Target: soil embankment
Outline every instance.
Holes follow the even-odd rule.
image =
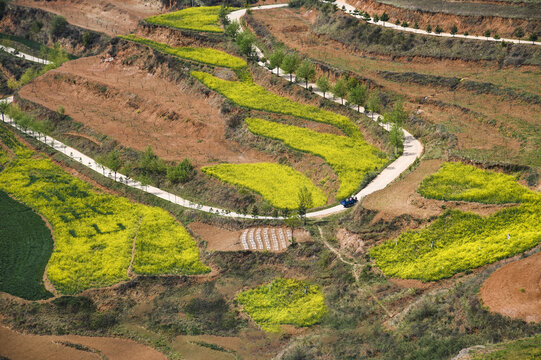
[[[136,64],[128,65],[125,60],[131,57],[132,61],[140,56],[137,47],[131,47],[116,58],[89,57],[76,60],[65,64],[60,68],[50,72],[21,89],[20,96],[51,109],[63,106],[66,113],[74,119],[97,132],[108,136],[118,141],[123,146],[142,151],[149,145],[164,160],[181,160],[187,156],[198,165],[204,165],[218,161],[236,163],[245,162],[268,161],[270,157],[248,148],[238,143],[226,140],[227,118],[220,110],[223,99],[212,93],[204,96],[184,80],[173,82],[140,68]]]
[[[58,0],[50,1],[28,0],[17,0],[16,4],[40,9],[60,15],[64,16],[70,23],[78,26],[107,34],[111,36],[128,33],[136,28],[139,21],[147,17],[158,14],[163,10],[161,1],[157,0],[123,0],[119,1],[111,0],[95,0],[91,1],[81,0]]]
[[[471,35],[475,35],[482,36],[488,30],[493,34],[497,34],[503,37],[514,37],[516,29],[520,27],[528,34],[533,32],[537,32],[541,30],[541,21],[529,20],[518,18],[491,16],[486,16],[486,14],[481,14],[477,16],[471,15],[460,15],[449,13],[413,10],[397,7],[372,0],[347,0],[347,3],[360,10],[367,12],[373,16],[377,14],[381,16],[384,12],[388,14],[391,22],[394,23],[398,20],[401,23],[405,21],[412,26],[416,21],[420,29],[426,29],[427,25],[431,25],[433,30],[438,24],[448,33],[453,25],[457,26],[458,32],[462,34],[467,31]],[[468,4],[460,4],[466,8]]]
[[[26,360],[40,359],[63,360],[97,360],[105,358],[109,360],[132,360],[136,359],[155,360],[165,360],[168,358],[161,353],[151,348],[127,339],[99,337],[92,337],[71,335],[61,336],[44,336],[24,334],[16,332],[4,327],[0,327],[0,355],[9,359]]]

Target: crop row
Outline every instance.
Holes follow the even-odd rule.
[[[219,17],[221,6],[216,6],[206,7],[192,7],[177,11],[160,15],[153,16],[146,19],[146,22],[157,25],[173,27],[174,28],[192,30],[205,32],[220,33],[224,31],[220,26]]]
[[[456,211],[448,211],[428,227],[420,230],[404,232],[397,239],[388,241],[370,250],[370,254],[376,261],[377,266],[388,276],[426,280],[437,280],[449,277],[459,272],[479,267],[522,252],[534,247],[541,242],[541,232],[539,228],[539,214],[541,214],[541,202],[533,202],[502,210],[486,218],[475,214]]]
[[[324,301],[324,297],[318,285],[312,285],[305,282],[293,279],[275,279],[269,284],[265,284],[253,289],[242,292],[236,297],[237,301],[241,304],[248,315],[265,331],[276,332],[280,330],[279,325],[310,326],[320,322],[322,318],[327,312],[327,308]]]
[[[474,166],[461,163],[445,163],[441,167],[438,172],[424,179],[418,190],[424,197],[441,200],[464,201],[487,203],[491,204],[514,203],[521,203],[541,199],[541,195],[532,191],[518,183],[515,176],[479,169]]]
[[[193,274],[205,272],[209,269],[200,262],[196,243],[186,230],[165,210],[133,203],[124,198],[96,192],[91,186],[69,175],[49,160],[24,149],[17,149],[17,160],[8,164],[0,174],[0,188],[43,215],[53,226],[56,240],[55,249],[49,263],[48,277],[62,293],[74,293],[90,287],[107,286],[128,278],[127,272],[131,259],[132,245],[135,240],[136,249],[133,267],[134,272],[142,274],[176,273]]]
[[[287,166],[274,163],[247,163],[243,164],[223,164],[201,168],[203,172],[216,177],[226,182],[246,188],[258,193],[274,207],[285,209],[296,209],[298,206],[298,197],[299,189],[306,187],[312,195],[312,205],[315,207],[324,205],[326,202],[326,195],[318,188],[305,176],[301,173]]]
[[[330,165],[338,176],[340,181],[340,187],[337,194],[337,198],[344,198],[351,195],[359,186],[364,177],[368,172],[375,171],[386,163],[386,155],[373,146],[368,144],[362,139],[317,132],[309,129],[249,117],[246,122],[250,130],[255,134],[283,141],[287,145],[295,149],[311,153],[321,157]]]
[[[238,105],[244,107],[281,114],[290,115],[332,125],[341,129],[345,134],[354,138],[362,138],[360,131],[350,119],[344,116],[312,106],[298,103],[289,99],[270,92],[261,86],[251,82],[246,82],[229,81],[218,78],[210,74],[203,72],[192,71],[191,74],[209,88],[220,93],[224,96]]]
[[[131,35],[119,36],[121,38],[146,45],[159,51],[182,58],[210,65],[230,68],[235,70],[248,67],[246,61],[241,58],[231,55],[222,51],[211,48],[197,47],[173,47],[166,44],[143,38],[130,34]]]

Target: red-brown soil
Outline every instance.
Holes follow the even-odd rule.
[[[15,4],[38,8],[64,16],[68,21],[71,24],[92,30],[102,32],[112,36],[128,33],[136,28],[139,20],[159,13],[166,10],[162,8],[161,2],[157,0],[94,0],[90,1],[84,0],[17,0]]]
[[[385,12],[390,16],[389,22],[395,23],[396,19],[401,22],[406,21],[412,26],[416,21],[421,29],[425,29],[430,24],[434,29],[436,25],[440,25],[446,32],[450,32],[451,26],[456,25],[459,33],[469,32],[469,35],[475,35],[482,36],[486,30],[490,30],[493,34],[496,33],[503,37],[511,37],[517,27],[521,27],[529,32],[533,31],[541,26],[539,22],[526,20],[517,18],[506,18],[490,16],[463,16],[446,13],[434,13],[404,9],[390,5],[379,3],[373,0],[345,0],[351,5],[360,10],[367,12],[373,16],[377,14],[380,16]]]
[[[106,359],[113,360],[130,360],[134,359],[157,360],[167,360],[166,356],[150,347],[139,344],[131,340],[114,338],[78,336],[73,335],[59,336],[45,336],[21,334],[4,327],[0,327],[0,355],[4,356],[10,359],[23,360],[45,359],[58,360],[73,360],[102,359],[102,354]],[[62,345],[65,344],[79,344],[89,349],[89,351],[79,350],[70,346]]]
[[[480,292],[480,297],[483,303],[490,308],[490,310],[509,317],[521,319],[528,322],[541,322],[541,251],[524,259],[518,260],[508,264],[495,271],[485,282],[482,286]]]
[[[271,161],[271,157],[246,147],[241,144],[225,140],[226,117],[220,113],[221,98],[212,93],[208,96],[204,96],[185,83],[176,84],[133,66],[122,65],[121,60],[105,61],[99,57],[90,57],[76,60],[65,64],[58,69],[50,72],[21,89],[20,96],[54,110],[63,105],[67,115],[98,133],[106,135],[118,141],[121,145],[142,151],[150,145],[157,155],[166,160],[180,160],[186,157],[192,159],[196,166],[219,162],[240,163],[263,161]],[[134,54],[137,49],[131,49]]]
[[[218,251],[239,251],[244,250],[241,243],[240,237],[244,230],[229,230],[219,227],[199,222],[195,222],[188,225],[191,231],[197,236],[198,236],[207,243],[207,250]],[[294,232],[295,241],[300,242],[305,242],[312,241],[310,234],[306,231],[301,229],[296,229]],[[288,241],[286,245],[290,245]],[[282,249],[279,252],[286,250]]]
[[[208,335],[186,336],[178,336],[172,343],[172,347],[187,359],[200,360],[217,360],[236,359],[234,352],[244,359],[252,359],[257,360],[270,359],[278,353],[283,345],[279,334],[269,334],[257,329],[249,329],[241,331],[239,337],[227,337]],[[223,348],[230,352],[219,351],[211,350],[200,345],[198,343],[212,344]]]

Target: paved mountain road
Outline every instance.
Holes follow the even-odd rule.
[[[186,208],[197,210],[225,217],[248,219],[255,219],[282,220],[284,217],[259,216],[247,215],[196,203],[152,186],[144,185],[137,181],[119,173],[115,175],[114,171],[98,163],[93,159],[77,150],[68,146],[53,138],[36,132],[32,130],[24,129],[19,126],[9,117],[5,116],[6,123],[47,145],[89,168],[116,181],[156,196]],[[420,157],[423,151],[423,147],[421,143],[405,130],[403,130],[405,136],[404,153],[386,168],[364,188],[355,195],[359,200],[367,195],[384,188],[393,181],[414,162],[416,158]],[[319,218],[335,214],[346,210],[342,205],[337,205],[324,209],[310,212],[305,215],[310,218]],[[247,11],[243,9],[228,14],[231,21],[238,21]],[[251,8],[254,10],[263,10],[287,6],[287,4],[277,4]],[[323,93],[318,90],[315,84],[308,82],[308,87],[312,86],[316,94],[323,97]],[[17,56],[35,59],[39,62],[46,62],[45,60],[34,58],[20,52]],[[379,114],[366,113],[373,119],[378,120]],[[324,97],[340,104],[340,99]],[[379,124],[387,130],[389,130],[389,124]],[[262,52],[256,48],[259,58],[263,57]],[[282,72],[282,77],[289,79],[289,75]],[[265,63],[259,62],[260,66],[267,68]],[[14,99],[11,97],[4,100],[10,102]],[[307,87],[305,83],[300,83],[299,86]],[[359,112],[364,113],[365,109],[361,107]]]

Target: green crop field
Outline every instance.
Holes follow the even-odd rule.
[[[312,106],[301,104],[270,92],[261,86],[250,82],[240,82],[223,80],[207,73],[203,72],[192,71],[191,74],[209,88],[218,92],[227,98],[240,106],[254,109],[295,116],[302,118],[332,125],[338,127],[347,135],[356,138],[363,138],[356,125],[348,118],[344,116]]]
[[[468,201],[494,204],[511,203],[521,203],[541,199],[541,194],[533,192],[518,183],[515,177],[510,175],[479,169],[473,166],[460,163],[446,163],[441,166],[438,172],[424,179],[419,188],[419,193],[425,197],[439,200]]]
[[[327,311],[323,294],[317,285],[311,285],[305,282],[292,279],[275,279],[269,284],[262,285],[254,289],[242,292],[236,297],[237,301],[241,304],[248,315],[265,331],[276,332],[280,330],[279,325],[309,326],[319,323]]]
[[[541,230],[539,226],[539,214],[541,214],[541,202],[535,202],[508,209],[502,210],[486,218],[475,214],[456,211],[448,211],[428,227],[420,230],[405,232],[395,239],[391,240],[371,249],[370,254],[376,261],[377,266],[388,276],[404,278],[418,279],[426,281],[447,278],[457,273],[489,264],[501,259],[521,253],[538,245],[541,240]]]
[[[125,36],[118,36],[124,39],[143,44],[162,52],[182,58],[214,66],[227,67],[235,70],[248,67],[246,61],[240,58],[218,50],[210,48],[198,47],[173,47],[163,43],[153,41],[153,40],[142,38],[130,34]]]
[[[131,261],[132,245],[135,240],[136,248],[133,271],[142,274],[159,274],[163,273],[184,274],[195,274],[207,272],[208,268],[200,262],[196,243],[186,230],[165,210],[133,203],[124,198],[97,192],[89,185],[71,176],[49,160],[23,148],[16,149],[17,159],[8,164],[0,174],[0,189],[10,194],[23,203],[35,209],[45,216],[54,228],[55,248],[49,263],[48,276],[58,290],[64,293],[74,293],[90,287],[107,286],[128,278],[127,271]]]
[[[340,181],[340,187],[337,194],[337,198],[344,198],[351,195],[359,186],[365,175],[369,172],[377,170],[387,162],[385,154],[367,143],[362,139],[348,137],[325,133],[321,133],[304,128],[272,122],[260,119],[248,118],[246,121],[250,130],[255,134],[283,141],[287,145],[295,149],[311,153],[321,157],[330,165],[338,176]]]
[[[43,276],[45,268],[53,249],[53,240],[50,231],[39,215],[35,213],[28,207],[12,199],[4,192],[0,190],[0,216],[2,224],[0,228],[0,273],[0,290],[29,300],[35,300],[48,298],[52,295],[43,286]]]
[[[219,19],[220,6],[213,6],[209,7],[204,6],[200,7],[193,7],[165,14],[153,16],[146,19],[148,23],[176,28],[206,32],[219,33],[223,32]]]
[[[502,210],[485,218],[475,214],[458,211],[447,211],[441,217],[424,229],[406,232],[396,238],[371,249],[370,254],[386,275],[407,278],[426,280],[437,280],[449,277],[457,273],[489,264],[501,259],[515,255],[537,246],[541,240],[541,229],[539,225],[539,214],[541,214],[541,195],[518,184],[513,176],[478,169],[472,166],[456,163],[445,163],[438,172],[424,179],[419,190],[422,195],[440,199],[474,201],[488,203],[502,203],[511,202],[524,203],[519,206]]]
[[[321,206],[326,204],[326,195],[318,188],[305,176],[301,173],[287,166],[274,163],[247,163],[245,164],[223,164],[201,168],[205,173],[217,177],[223,181],[249,189],[259,194],[273,206],[277,208],[297,209],[298,205],[298,192],[304,185],[312,193],[313,207]]]

